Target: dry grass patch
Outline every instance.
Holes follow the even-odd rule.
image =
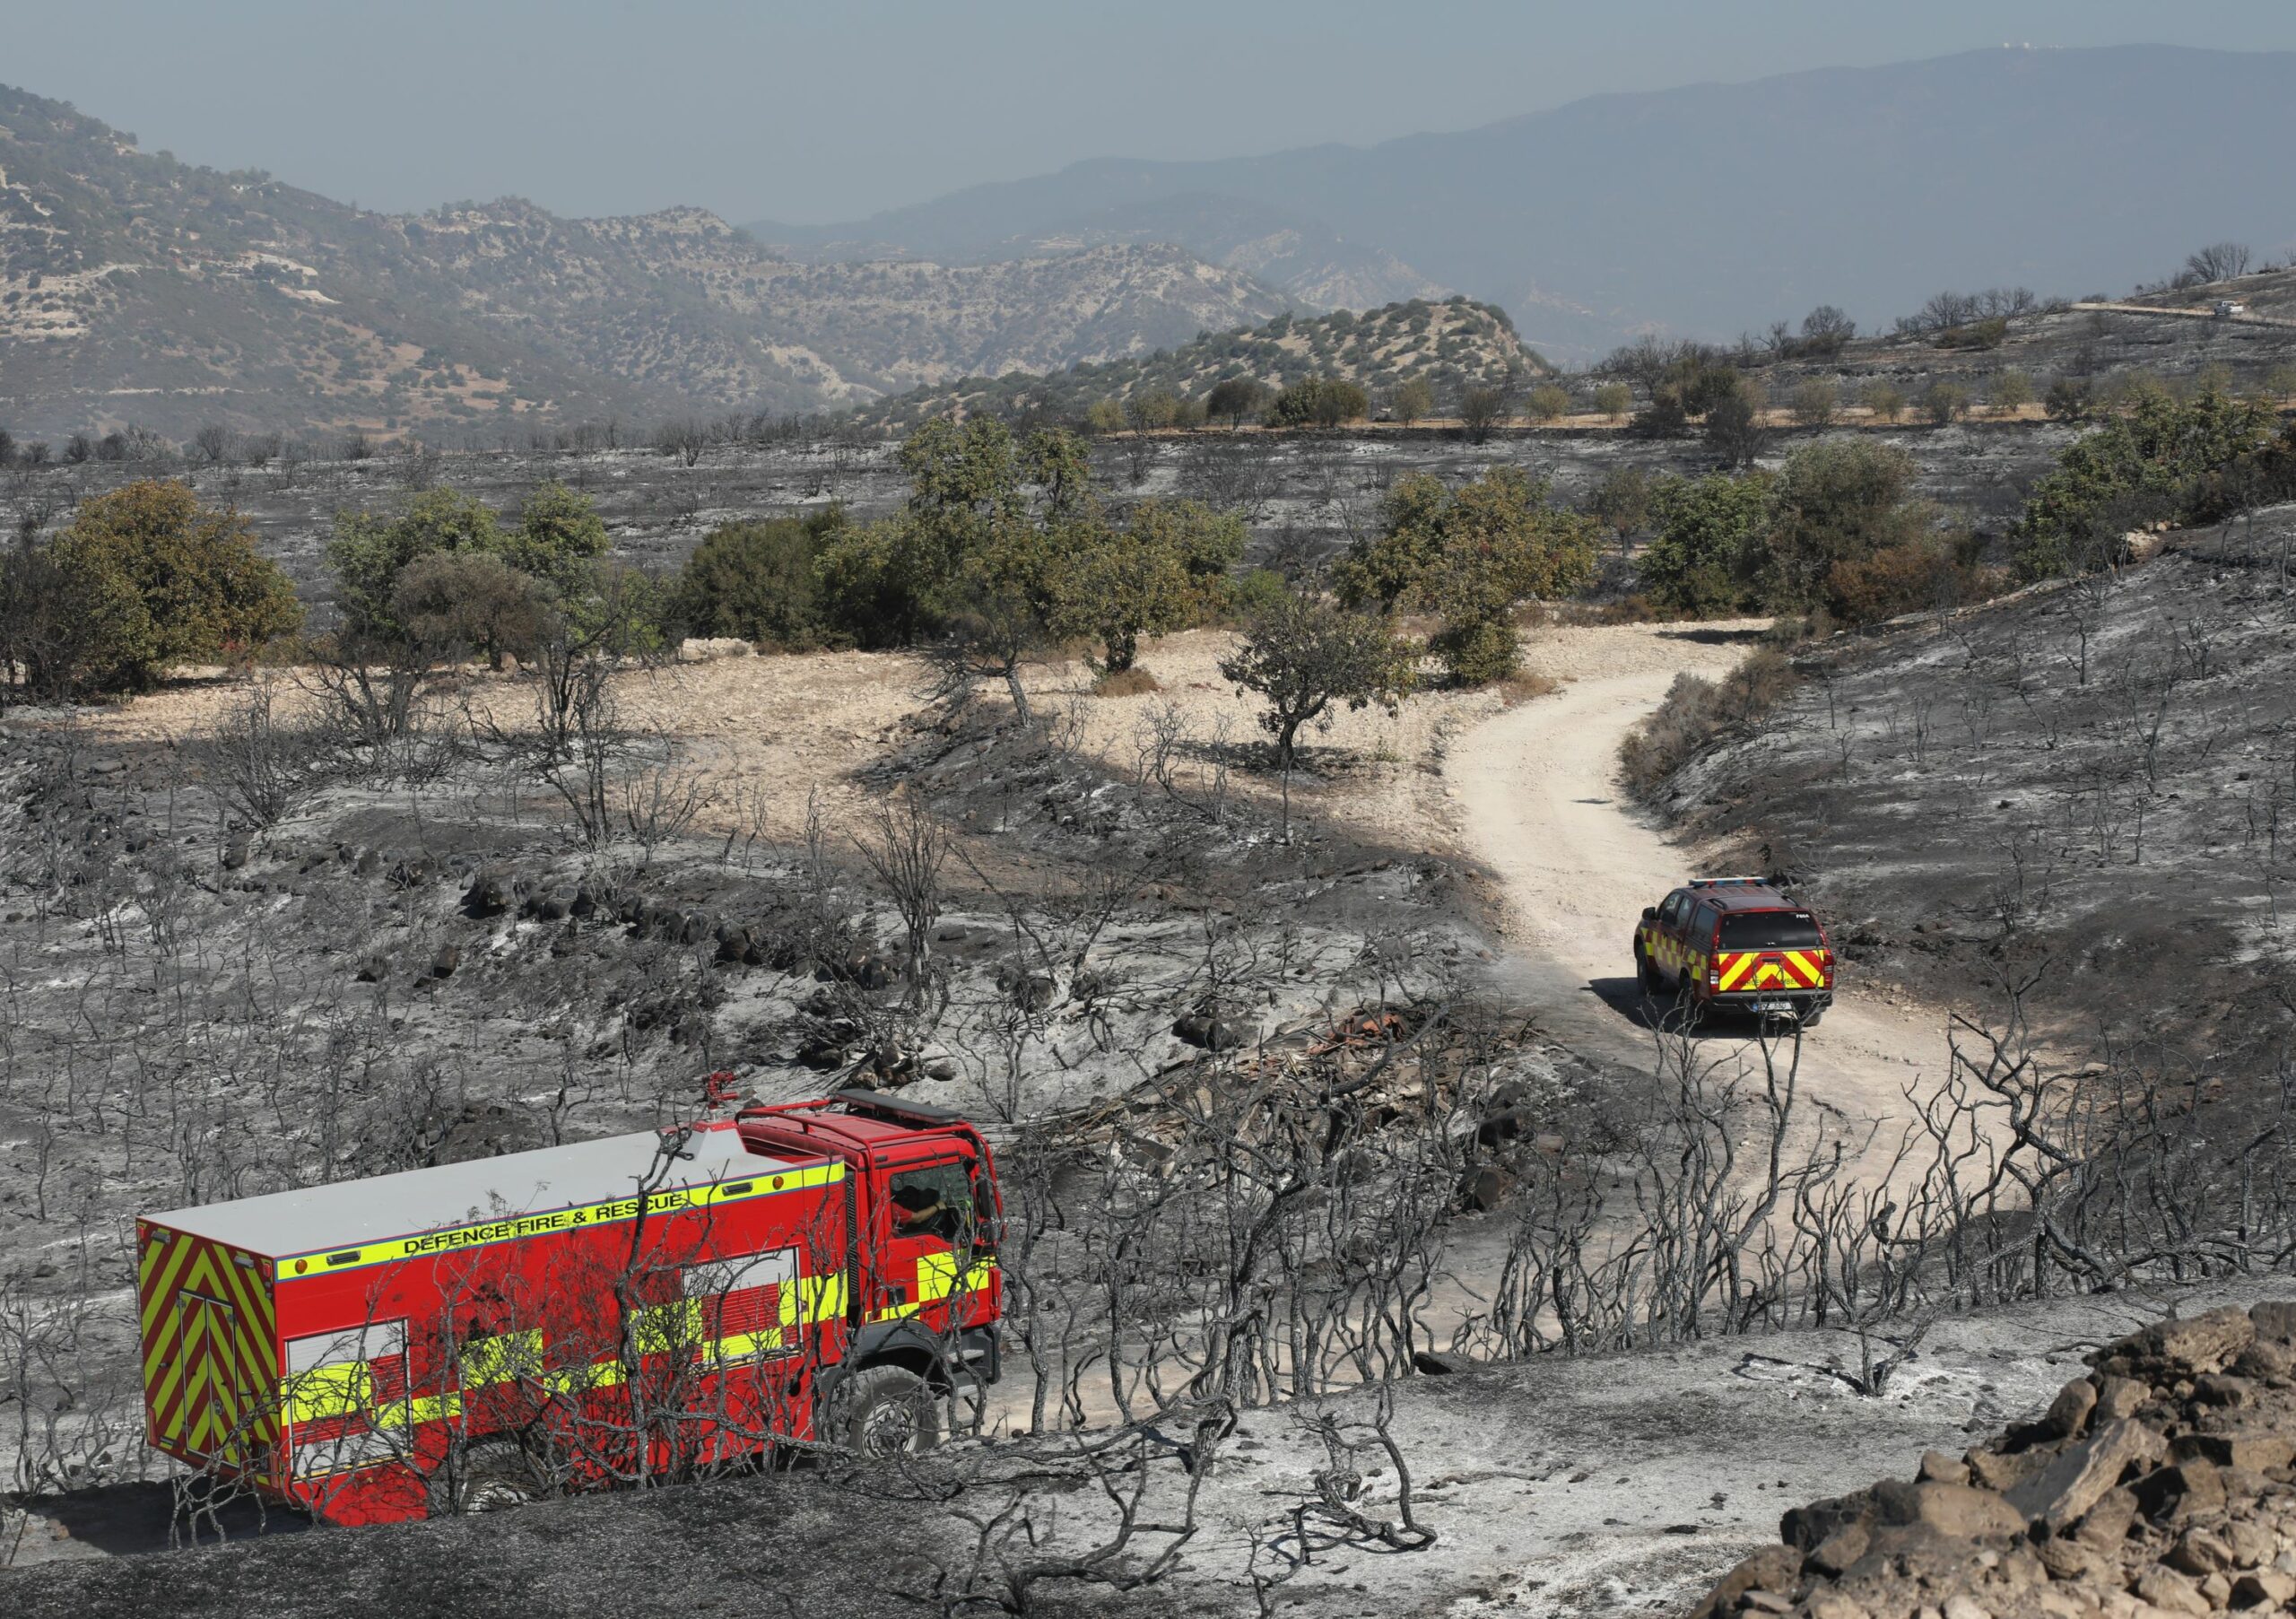
[[[1135,666],[1126,670],[1103,673],[1093,680],[1091,689],[1094,696],[1105,698],[1123,698],[1144,695],[1163,690],[1161,684],[1152,671]]]

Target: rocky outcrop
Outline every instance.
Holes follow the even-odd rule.
[[[2092,1354],[2092,1372],[2066,1385],[2044,1414],[1961,1457],[1925,1454],[1914,1481],[1886,1480],[1848,1496],[1813,1502],[1785,1514],[1780,1542],[1742,1561],[1693,1609],[1694,1619],[1745,1614],[1807,1615],[1809,1619],[1982,1619],[2290,1612],[2296,1603],[2296,1302],[2270,1302],[2159,1323]]]

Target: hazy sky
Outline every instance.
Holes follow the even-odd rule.
[[[2296,49],[2296,5],[2283,0],[1519,0],[1515,4],[1394,0],[1037,0],[721,4],[711,0],[112,0],[92,10],[0,0],[0,81],[59,98],[188,161],[252,168],[367,207],[404,210],[515,193],[562,213],[599,214],[698,203],[735,220],[842,221],[986,179],[1022,178],[1091,156],[1209,157],[1470,126],[1592,93],[1927,57],[2014,41],[2061,46],[2161,41],[2243,49]]]

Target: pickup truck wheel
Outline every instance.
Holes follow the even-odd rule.
[[[1660,993],[1664,987],[1654,964],[1647,953],[1638,947],[1635,953],[1637,979],[1639,987],[1646,996],[1655,997]]]
[[[526,1455],[515,1441],[501,1438],[475,1441],[429,1480],[430,1508],[432,1516],[460,1516],[510,1510],[539,1499],[544,1492]]]
[[[877,1460],[935,1448],[942,1439],[939,1401],[921,1378],[900,1366],[881,1365],[863,1369],[845,1383],[835,1400],[832,1432],[837,1441],[854,1452]]]
[[[1824,1014],[1826,1007],[1821,1005],[1813,1007],[1799,1017],[1797,1027],[1805,1030],[1813,1028],[1818,1025]]]

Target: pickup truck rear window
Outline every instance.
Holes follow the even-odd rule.
[[[1719,948],[1727,951],[1817,949],[1822,945],[1822,935],[1813,916],[1808,912],[1777,911],[1733,914],[1723,918]]]

